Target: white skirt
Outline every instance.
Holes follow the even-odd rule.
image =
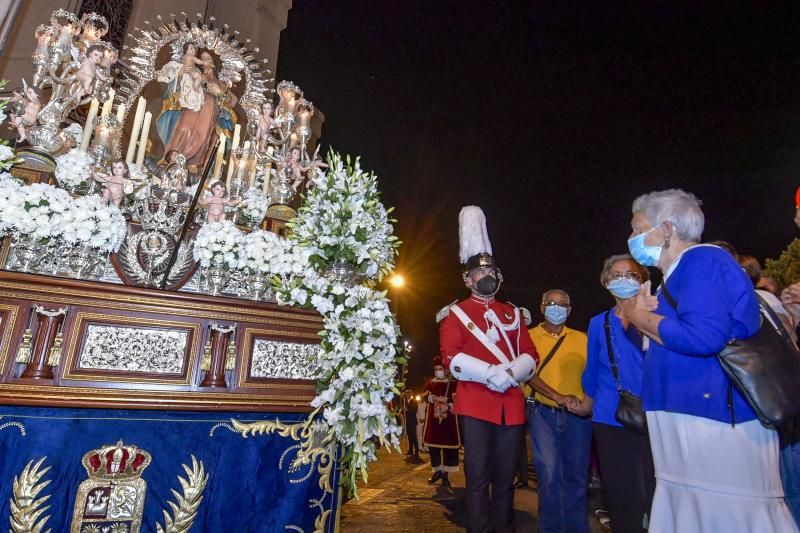
[[[797,532],[798,528],[784,500],[779,471],[779,450],[777,432],[766,429],[756,420],[731,426],[730,424],[684,414],[657,411],[646,412],[657,483],[648,530],[655,533],[704,533],[769,532],[788,533]]]

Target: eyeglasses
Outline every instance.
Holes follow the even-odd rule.
[[[616,272],[609,275],[609,281],[614,280],[619,280],[625,278],[625,279],[641,281],[641,275],[637,272],[629,271],[624,272]]]
[[[544,307],[546,307],[556,305],[556,306],[567,307],[567,308],[571,307],[571,304],[565,302],[550,300],[545,300],[541,302]]]

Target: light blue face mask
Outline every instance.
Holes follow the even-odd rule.
[[[545,307],[544,314],[545,319],[550,323],[554,325],[559,325],[564,324],[567,318],[568,314],[568,308],[558,305],[550,305]]]
[[[639,291],[640,283],[637,279],[622,278],[616,279],[609,282],[606,287],[615,297],[622,299],[627,299],[636,295]]]
[[[631,255],[635,261],[642,265],[656,267],[658,264],[662,250],[662,246],[645,245],[645,240],[648,233],[658,228],[652,228],[651,230],[632,237],[628,241],[628,247]]]

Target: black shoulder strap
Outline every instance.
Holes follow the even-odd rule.
[[[555,354],[563,342],[567,334],[562,335],[547,355],[544,360],[539,367],[537,371],[537,375],[542,371],[544,367],[548,364]]]
[[[662,294],[668,303],[677,311],[678,306],[677,302],[667,289],[666,280],[661,285],[660,290]]]
[[[610,311],[607,311],[605,315],[604,324],[605,334],[607,345],[607,349],[612,373],[618,389],[619,391],[620,387],[618,369],[613,348],[613,345],[611,337],[610,316]]]

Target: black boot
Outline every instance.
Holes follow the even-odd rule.
[[[451,487],[451,484],[449,480],[448,472],[442,472],[442,477],[441,475],[442,482],[442,486],[449,487]]]
[[[443,478],[443,472],[441,471],[435,471],[430,479],[429,478],[427,483],[432,484],[439,480]]]

